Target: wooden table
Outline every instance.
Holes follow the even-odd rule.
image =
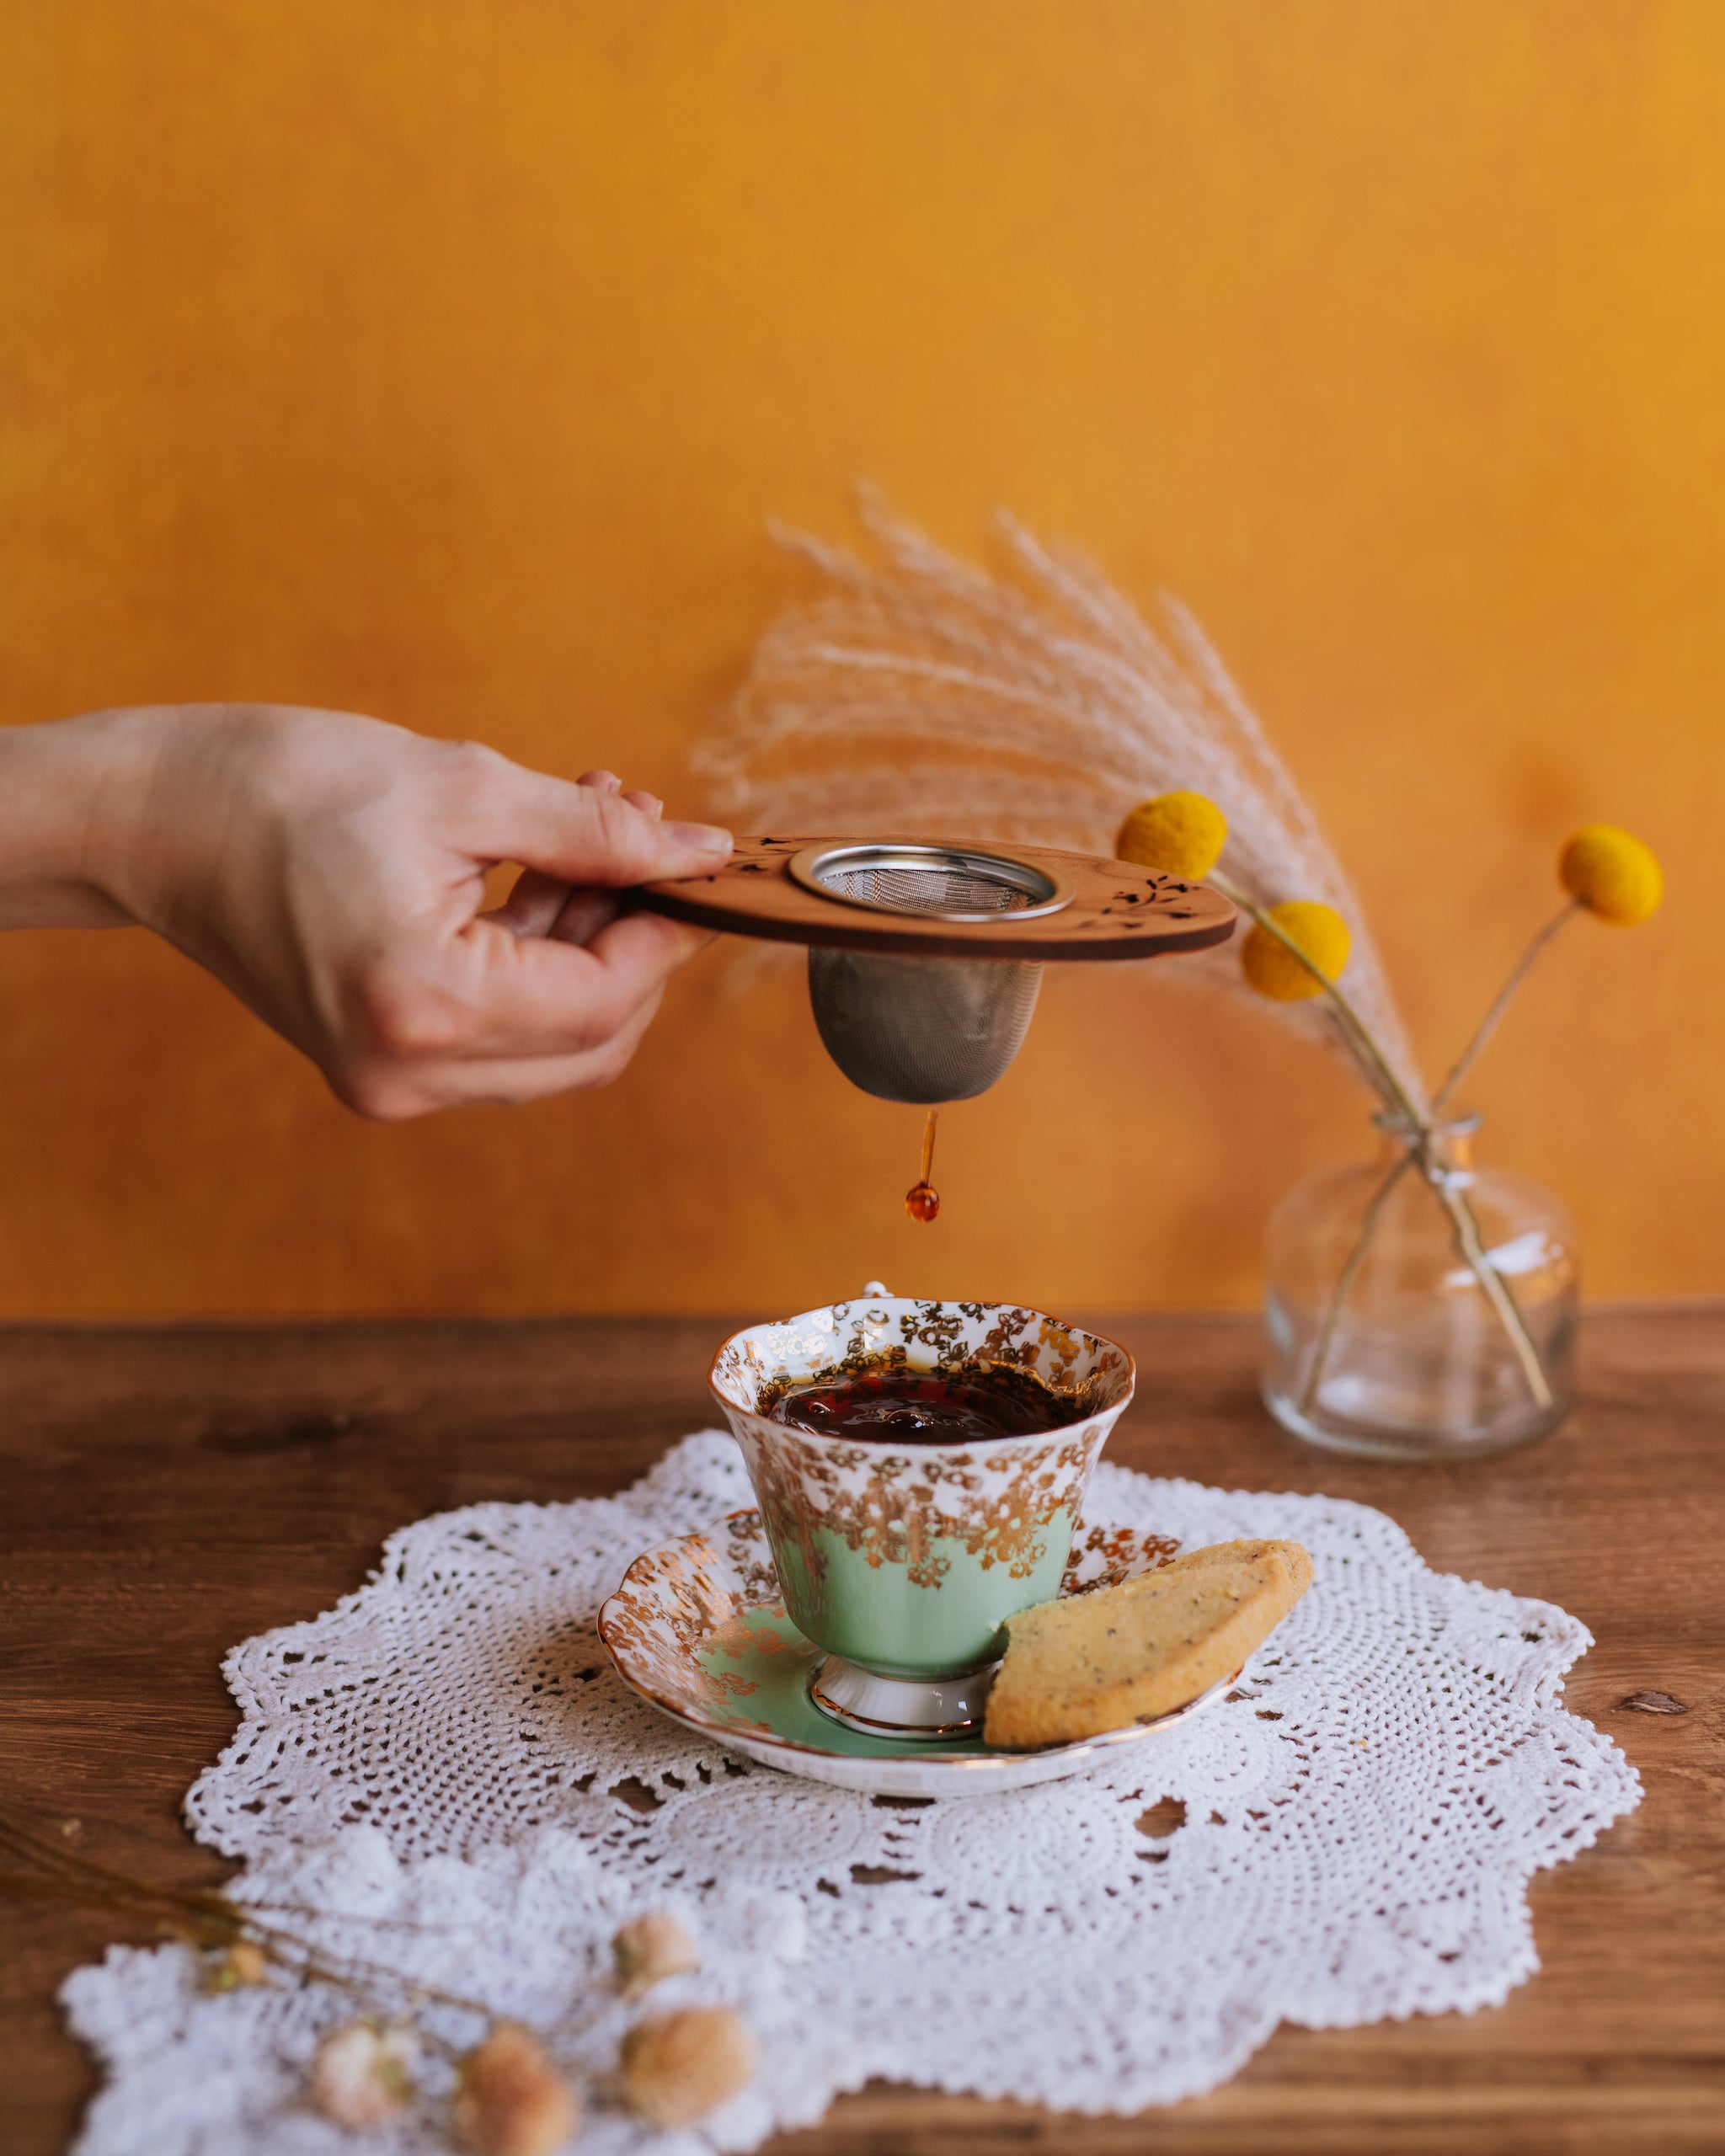
[[[1569,1701],[1621,1742],[1647,1782],[1643,1809],[1532,1893],[1543,1972],[1499,2010],[1322,2035],[1284,2027],[1225,2090],[1140,2120],[1086,2121],[880,2086],[840,2103],[820,2128],[774,2145],[785,2156],[914,2156],[923,2151],[1260,2152],[1720,2152],[1725,2143],[1725,1305],[1594,1312],[1585,1333],[1583,1406],[1569,1428],[1540,1447],[1462,1470],[1359,1465],[1302,1449],[1270,1424],[1252,1395],[1253,1325],[1233,1317],[1116,1321],[1141,1364],[1140,1400],[1110,1446],[1123,1462],[1236,1486],[1327,1491],[1387,1509],[1434,1565],[1561,1604],[1586,1620],[1599,1641],[1570,1680]],[[673,1438],[709,1421],[702,1378],[719,1321],[0,1330],[0,1790],[84,1821],[86,1851],[185,1882],[223,1876],[178,1826],[181,1795],[229,1735],[235,1716],[216,1671],[223,1650],[249,1633],[313,1614],[364,1578],[387,1530],[432,1511],[483,1498],[546,1499],[611,1492],[641,1472]],[[116,1932],[102,1919],[0,1905],[0,2151],[44,2156],[67,2145],[93,2076],[51,2003],[57,1981]],[[1688,1711],[1652,1713],[1625,1704],[1641,1692],[1666,1693]]]

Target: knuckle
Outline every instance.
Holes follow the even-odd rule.
[[[509,786],[515,767],[499,752],[481,742],[462,739],[439,744],[438,757],[441,780],[456,802],[472,807],[485,808],[498,799]]]
[[[349,1001],[356,1030],[367,1048],[387,1061],[411,1063],[444,1054],[460,1046],[462,1034],[462,1017],[445,995],[416,974],[382,964],[371,967],[355,982]]]
[[[611,862],[626,867],[652,861],[660,841],[657,829],[643,812],[617,795],[593,794],[588,796],[603,847]]]
[[[447,766],[455,774],[489,774],[509,768],[507,760],[489,745],[474,739],[462,738],[441,744],[441,752]]]

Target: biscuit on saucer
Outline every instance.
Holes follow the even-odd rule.
[[[1304,1594],[1312,1578],[1311,1557],[1299,1544],[1283,1540],[1236,1540],[1183,1553],[1165,1566],[1116,1586],[1060,1598],[1007,1618],[1008,1647],[988,1698],[984,1734],[988,1743],[1005,1749],[1028,1749],[1092,1737],[1171,1712],[1236,1673]]]

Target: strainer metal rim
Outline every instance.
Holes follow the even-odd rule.
[[[787,864],[788,875],[802,888],[825,899],[877,914],[984,926],[1012,925],[1057,913],[1073,903],[1074,886],[1064,874],[1042,861],[1033,861],[1002,850],[937,842],[876,841],[811,846],[793,856]],[[840,869],[943,868],[990,875],[1031,897],[1032,904],[1004,911],[956,911],[941,907],[884,906],[863,897],[836,890],[822,880],[822,872]]]

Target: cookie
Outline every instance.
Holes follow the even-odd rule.
[[[1300,1545],[1281,1540],[1239,1540],[1185,1552],[1165,1566],[1117,1586],[1066,1597],[1021,1612],[1007,1619],[1008,1647],[987,1700],[985,1741],[1001,1748],[1028,1749],[1094,1736],[1170,1712],[1236,1672],[1304,1594],[1312,1578],[1311,1559]]]

